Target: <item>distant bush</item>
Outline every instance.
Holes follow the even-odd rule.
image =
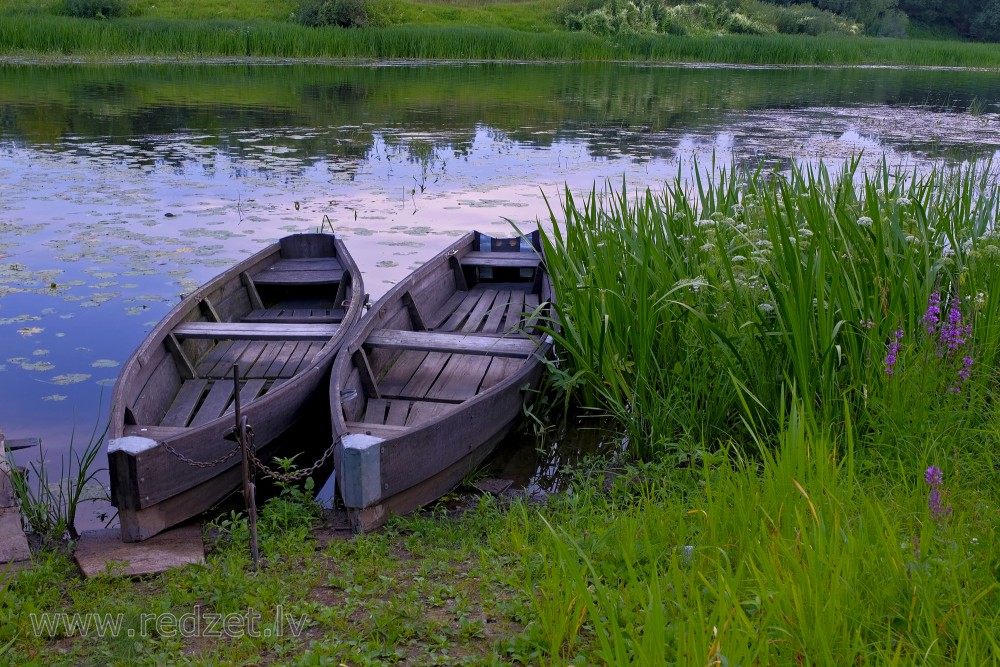
[[[778,6],[756,0],[711,0],[699,2],[679,2],[672,0],[571,0],[564,10],[563,22],[570,30],[581,30],[604,36],[627,34],[651,34],[699,35],[728,33],[761,35],[775,33],[818,35],[828,33],[855,35],[864,32],[861,25],[830,12],[818,9],[811,5]],[[898,26],[891,22],[886,29],[895,30]]]
[[[834,34],[857,35],[862,34],[863,29],[861,25],[829,11],[819,9],[810,4],[801,4],[782,7],[761,2],[756,4],[760,14],[760,20],[772,23],[778,32],[784,34],[800,34],[816,36],[823,34]]]
[[[114,18],[129,15],[133,9],[132,3],[128,0],[65,0],[63,11],[65,15],[81,18]]]
[[[976,40],[995,42],[1000,41],[1000,0],[989,0],[975,17],[970,27],[972,35]]]
[[[333,26],[349,28],[378,27],[389,25],[396,22],[395,17],[400,13],[393,0],[302,0],[299,8],[298,19],[301,24],[314,27]]]

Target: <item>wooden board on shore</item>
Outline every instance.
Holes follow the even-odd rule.
[[[205,563],[201,526],[196,524],[179,527],[161,533],[142,542],[123,543],[118,529],[108,529],[87,531],[82,534],[73,557],[86,579],[101,575],[122,576],[141,576],[160,573],[173,568]]]

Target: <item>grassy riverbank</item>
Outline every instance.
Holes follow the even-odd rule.
[[[551,19],[551,7],[535,3],[497,3],[474,7],[412,3],[401,3],[400,24],[381,28],[309,28],[268,14],[288,9],[279,2],[268,10],[248,11],[249,17],[212,17],[211,6],[182,15],[202,18],[161,17],[151,10],[148,15],[106,20],[74,18],[43,13],[5,12],[0,23],[0,54],[17,57],[106,59],[145,56],[195,58],[316,58],[574,61],[617,60],[648,62],[696,62],[798,65],[887,65],[971,67],[1000,67],[1000,53],[993,45],[945,41],[886,39],[844,36],[742,35],[620,35],[604,38],[587,32],[569,32]]]
[[[1000,553],[995,516],[998,497],[995,456],[943,458],[947,516],[931,513],[923,472],[862,456],[849,438],[836,439],[815,431],[801,413],[791,412],[773,455],[760,460],[702,457],[690,468],[677,468],[672,462],[580,474],[571,491],[539,505],[482,498],[459,517],[444,510],[394,521],[386,532],[327,543],[325,530],[312,531],[314,513],[298,499],[270,503],[260,526],[267,565],[259,574],[250,570],[244,519],[224,520],[207,563],[133,583],[106,576],[83,582],[63,554],[42,555],[3,592],[0,610],[0,660],[19,665],[287,664],[292,665],[454,665],[719,664],[911,664],[923,660],[941,664],[985,664],[1000,650],[1000,592],[995,575]],[[117,634],[36,628],[45,613],[80,614],[80,622],[121,622]],[[206,635],[214,613],[228,618],[228,631]]]

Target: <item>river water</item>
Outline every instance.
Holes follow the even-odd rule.
[[[78,448],[104,417],[117,370],[148,331],[183,295],[237,260],[285,233],[318,229],[326,216],[349,246],[373,298],[469,228],[500,234],[547,218],[567,189],[578,197],[608,184],[638,190],[692,174],[692,161],[787,166],[793,161],[839,163],[860,152],[868,165],[882,158],[910,169],[995,156],[1000,147],[1000,73],[985,71],[870,68],[764,68],[506,64],[136,63],[111,65],[0,65],[0,429],[10,437],[41,436],[50,463],[65,453],[74,429]],[[40,456],[33,450],[18,453],[22,464]]]

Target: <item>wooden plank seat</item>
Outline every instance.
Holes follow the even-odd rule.
[[[339,324],[325,323],[268,323],[200,322],[194,321],[178,325],[172,332],[179,338],[190,338],[224,340],[259,340],[263,341],[288,340],[323,341],[332,338],[339,328]]]
[[[277,307],[273,308],[253,310],[241,318],[241,322],[252,323],[274,323],[307,324],[340,323],[345,315],[345,310],[341,308],[288,308]]]
[[[471,251],[460,257],[460,261],[463,266],[492,267],[531,268],[538,268],[540,261],[538,255],[530,253],[506,252],[491,252]]]
[[[499,337],[470,334],[408,331],[389,329],[374,329],[364,343],[370,348],[376,347],[437,352],[442,353],[477,355],[487,355],[499,357],[525,358],[531,355],[538,347],[537,342],[531,338]]]
[[[257,286],[296,286],[313,285],[317,286],[338,284],[343,279],[344,271],[339,261],[332,258],[308,258],[282,259],[252,276],[253,283]]]

